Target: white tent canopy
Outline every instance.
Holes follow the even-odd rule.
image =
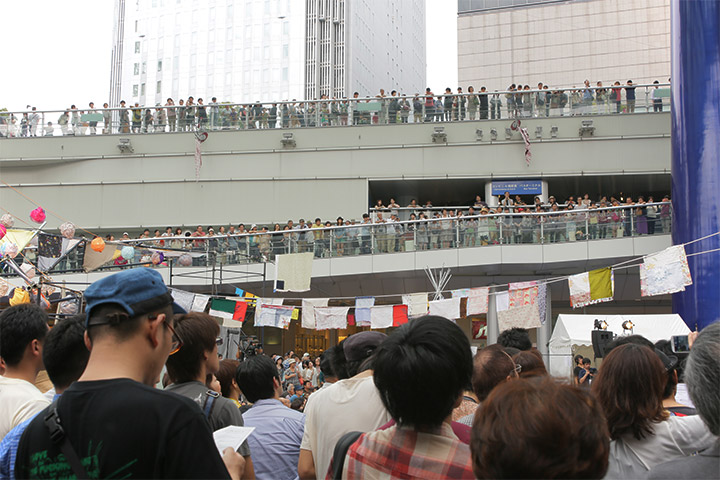
[[[572,345],[592,345],[591,334],[596,319],[605,320],[608,325],[607,329],[617,335],[623,335],[622,323],[627,320],[631,320],[634,325],[633,333],[644,337],[653,342],[664,339],[669,340],[672,335],[686,335],[691,332],[680,316],[676,314],[654,315],[602,315],[560,314],[558,318],[549,345],[550,360],[549,365],[549,371],[552,376],[566,377],[571,374],[573,367]]]

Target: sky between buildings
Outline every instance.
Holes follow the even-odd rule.
[[[112,40],[114,0],[1,0],[0,5],[0,17],[3,21],[3,68],[0,74],[0,107],[13,111],[25,110],[28,105],[35,106],[40,110],[64,109],[75,103],[80,109],[93,100],[98,108],[109,98],[110,63]],[[427,84],[435,91],[456,86],[457,80],[457,10],[455,1],[441,0],[426,0],[427,48]],[[387,86],[386,90],[390,90],[395,86]]]

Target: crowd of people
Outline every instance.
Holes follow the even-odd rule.
[[[669,233],[671,221],[669,197],[664,196],[656,202],[654,196],[623,197],[603,196],[595,201],[588,196],[569,196],[562,205],[552,195],[545,204],[536,196],[529,205],[518,195],[511,197],[507,192],[497,200],[498,207],[490,207],[478,194],[473,204],[465,209],[434,208],[430,201],[420,206],[414,198],[404,209],[391,197],[386,206],[380,199],[369,213],[363,214],[361,221],[339,217],[333,222],[317,218],[312,222],[288,220],[285,224],[249,225],[242,224],[216,227],[199,225],[193,232],[167,226],[165,231],[145,229],[137,238],[149,239],[147,243],[157,247],[215,252],[224,263],[241,262],[245,259],[273,258],[277,254],[311,252],[317,257],[341,256],[517,243],[548,243],[662,233]],[[106,241],[125,241],[134,240],[125,231],[119,239],[108,233]],[[407,221],[399,220],[400,210],[409,215]]]
[[[689,335],[689,353],[673,353],[665,341],[654,344],[637,334],[614,338],[598,368],[581,359],[572,381],[549,377],[543,358],[523,328],[502,331],[496,343],[472,353],[467,336],[455,322],[436,316],[418,317],[388,334],[370,330],[353,334],[312,360],[308,354],[267,357],[260,346],[239,361],[218,358],[219,326],[207,313],[185,313],[173,300],[157,271],[140,268],[120,272],[93,283],[85,292],[86,314],[65,319],[48,330],[48,316],[33,304],[13,306],[0,313],[0,474],[5,478],[105,478],[119,476],[145,478],[371,479],[376,478],[716,478],[720,468],[720,321]],[[238,446],[217,450],[212,434],[229,426],[251,426],[255,430]],[[39,371],[46,370],[55,388],[44,394],[33,384]],[[167,371],[163,389],[158,385],[164,365]],[[680,398],[681,385],[689,398]]]
[[[636,86],[630,79],[623,85],[618,81],[607,87],[599,80],[594,86],[586,79],[583,87],[567,89],[551,88],[541,82],[533,89],[529,85],[511,84],[505,92],[489,91],[483,86],[476,92],[473,86],[458,89],[445,88],[444,93],[436,95],[431,89],[409,96],[393,90],[388,94],[382,88],[376,96],[361,97],[357,91],[349,98],[329,98],[326,94],[315,100],[238,104],[220,102],[213,96],[208,104],[201,98],[174,99],[168,97],[165,103],[148,106],[135,102],[131,105],[122,100],[112,107],[106,102],[100,109],[92,102],[85,108],[74,105],[62,112],[55,121],[28,105],[29,111],[18,114],[0,112],[0,135],[10,137],[54,136],[58,128],[61,135],[88,135],[118,133],[153,133],[207,130],[265,129],[328,126],[460,121],[511,118],[554,117],[558,116],[621,113],[634,113],[637,105],[639,111],[660,112],[669,104],[669,97],[660,91],[659,80],[645,90],[648,98],[637,103]]]

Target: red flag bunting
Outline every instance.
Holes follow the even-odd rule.
[[[408,305],[394,305],[393,308],[393,326],[395,327],[400,326],[408,322]]]
[[[245,301],[241,301],[236,302],[236,303],[233,315],[233,320],[244,322],[246,314],[248,305]]]

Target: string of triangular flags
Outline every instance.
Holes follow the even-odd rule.
[[[242,323],[248,318],[249,308],[254,307],[254,326],[288,329],[292,320],[299,320],[302,328],[314,330],[343,329],[353,325],[381,329],[399,326],[414,318],[427,314],[442,316],[452,320],[486,314],[490,297],[494,296],[500,331],[513,327],[538,328],[546,322],[547,285],[562,280],[568,281],[571,307],[578,308],[597,303],[612,301],[614,297],[614,270],[625,264],[642,260],[642,264],[630,265],[640,267],[641,297],[680,292],[693,283],[683,245],[676,245],[659,252],[613,266],[569,276],[535,281],[508,283],[507,290],[490,292],[490,287],[463,288],[448,291],[450,298],[430,299],[434,292],[422,292],[398,295],[288,299],[280,298],[262,298],[236,287],[235,297],[219,297],[171,289],[175,301],[189,311],[205,311],[209,304],[209,314],[223,319]],[[375,300],[384,297],[401,297],[401,304],[378,305]],[[329,305],[331,300],[354,300],[354,305]],[[300,305],[284,305],[285,300],[296,302],[300,301]]]

